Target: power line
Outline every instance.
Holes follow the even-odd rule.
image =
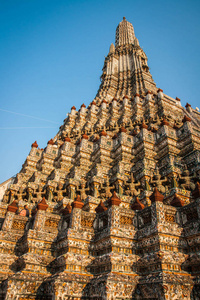
[[[49,120],[33,116],[20,113],[7,110],[3,109],[0,108],[0,111],[8,112],[9,113],[19,115],[26,117],[27,117],[40,120],[49,122],[57,124],[58,124],[60,123]]]
[[[0,127],[0,131],[2,129],[44,129],[53,128],[57,128],[55,127]]]

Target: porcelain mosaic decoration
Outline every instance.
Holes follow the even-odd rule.
[[[21,170],[7,190],[0,205],[0,276],[1,282],[0,299],[17,300],[45,299],[49,300],[86,299],[98,300],[131,299],[158,299],[162,300],[189,299],[200,300],[200,113],[188,104],[182,108],[179,98],[173,99],[157,87],[151,76],[147,62],[147,57],[135,36],[132,24],[124,18],[117,27],[115,46],[111,44],[109,53],[105,59],[100,86],[95,99],[86,107],[83,103],[78,110],[73,106],[56,136],[49,141],[45,149],[39,148],[38,143],[34,142]],[[27,203],[29,216],[25,212],[21,213]]]

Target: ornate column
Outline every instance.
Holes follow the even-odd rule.
[[[10,230],[11,230],[13,222],[14,217],[18,209],[18,206],[16,201],[15,200],[8,206],[6,215],[2,228],[3,231]]]

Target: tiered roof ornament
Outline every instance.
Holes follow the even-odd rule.
[[[121,46],[129,44],[134,44],[135,38],[135,36],[133,26],[130,22],[127,21],[125,17],[123,17],[123,19],[119,24],[116,30],[116,36],[115,43],[115,47]]]
[[[164,198],[164,197],[158,190],[156,186],[154,190],[154,191],[150,197],[150,200],[153,202],[163,202]]]
[[[38,210],[41,210],[46,211],[48,207],[48,204],[47,204],[44,196],[42,199],[37,205]]]
[[[15,199],[9,206],[8,204],[7,211],[16,213],[18,209],[18,205]]]

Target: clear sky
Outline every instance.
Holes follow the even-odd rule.
[[[54,137],[70,109],[74,105],[79,108],[82,103],[89,104],[95,96],[100,82],[100,78],[105,56],[108,54],[110,44],[115,41],[115,29],[124,16],[134,25],[135,34],[148,57],[148,62],[151,73],[158,87],[163,89],[165,93],[173,97],[179,97],[183,106],[187,102],[191,104],[193,108],[200,105],[199,97],[200,47],[200,0],[195,0],[156,0],[112,0],[102,1],[90,0],[85,1],[75,0],[0,0],[0,127],[1,146],[0,150],[1,168],[0,183],[19,172],[31,148],[31,144],[36,140],[41,148],[46,146],[48,140]]]

